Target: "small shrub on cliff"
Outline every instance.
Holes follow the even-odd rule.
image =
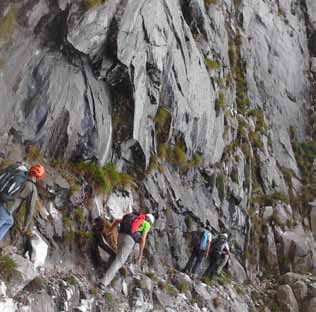
[[[78,171],[82,175],[93,185],[96,190],[102,193],[108,193],[111,189],[111,182],[107,175],[106,175],[105,171],[103,167],[94,163],[89,163],[81,162],[73,165],[73,168]]]
[[[105,302],[108,304],[112,304],[113,302],[113,297],[111,293],[107,292],[105,292],[104,295]]]
[[[12,4],[6,15],[0,19],[0,39],[8,40],[14,31],[16,27],[17,11],[17,10]]]
[[[219,96],[215,101],[215,109],[217,113],[221,110],[224,110],[225,106],[224,94],[221,92],[220,91]]]
[[[176,145],[173,150],[172,153],[172,161],[176,164],[180,166],[185,166],[185,165],[187,161],[186,154],[185,152],[180,145]]]
[[[168,148],[166,144],[159,144],[158,147],[158,156],[161,160],[165,160],[167,156],[168,150]]]
[[[167,294],[171,296],[175,296],[177,295],[177,291],[175,287],[171,284],[170,283],[167,283],[164,285],[164,289]]]
[[[30,144],[31,145],[27,145],[26,150],[26,154],[25,156],[26,160],[31,161],[42,161],[43,159],[43,155],[41,151],[36,145]]]
[[[85,4],[86,9],[88,9],[88,10],[93,8],[106,2],[106,0],[85,0],[84,4]]]
[[[184,293],[189,291],[190,289],[190,283],[185,281],[183,281],[179,282],[177,285],[176,283],[176,287],[180,292]]]
[[[8,282],[9,281],[14,277],[20,277],[20,273],[21,272],[17,271],[17,265],[15,261],[13,259],[6,255],[2,255],[4,256],[0,256],[0,274],[1,278]]]
[[[216,178],[216,187],[218,191],[219,195],[219,197],[222,201],[224,199],[225,185],[224,176],[223,174],[219,174]]]
[[[212,59],[206,58],[205,59],[205,63],[209,71],[212,71],[218,69],[220,67],[220,63],[217,61]]]
[[[25,287],[25,291],[26,290],[33,293],[41,290],[46,288],[47,284],[47,281],[42,277],[36,277]]]
[[[204,0],[204,2],[206,7],[212,5],[216,5],[218,2],[218,0]]]
[[[168,119],[170,115],[169,111],[165,108],[161,106],[160,106],[154,119],[155,124],[157,129],[162,129]]]

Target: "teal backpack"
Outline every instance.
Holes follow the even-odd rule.
[[[205,251],[207,249],[207,245],[208,241],[209,233],[207,230],[203,230],[203,233],[201,237],[200,247],[200,251],[201,250]]]

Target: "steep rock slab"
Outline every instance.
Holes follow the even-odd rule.
[[[218,145],[217,141],[222,137],[223,123],[216,124],[214,107],[215,95],[210,83],[203,59],[197,48],[189,28],[184,21],[179,4],[175,1],[149,0],[151,1],[129,1],[122,17],[117,38],[117,56],[120,62],[127,66],[134,89],[133,95],[135,104],[133,126],[133,138],[138,141],[144,152],[148,161],[152,143],[152,131],[154,126],[152,122],[159,104],[168,108],[171,114],[172,122],[171,135],[178,135],[182,137],[190,154],[198,150],[205,153],[206,159],[218,160],[220,154],[214,146]],[[214,156],[213,150],[216,150],[216,156]]]
[[[37,17],[29,13],[30,6],[17,7],[17,13],[27,17],[22,28],[19,23],[15,28],[7,44],[0,46],[1,55],[5,61],[0,78],[0,90],[2,113],[0,117],[1,128],[4,133],[13,128],[26,140],[37,143],[49,155],[56,158],[85,157],[97,157],[100,162],[104,162],[108,155],[111,142],[111,120],[109,110],[109,94],[103,82],[96,80],[84,56],[70,46],[64,40],[66,13],[53,6],[48,14],[48,9],[41,0],[33,9],[38,13]]]
[[[245,0],[242,4],[243,22],[242,45],[243,56],[245,60],[248,86],[248,91],[251,107],[258,107],[263,109],[271,122],[273,131],[273,148],[277,162],[283,167],[290,168],[298,174],[298,170],[288,132],[289,126],[297,129],[299,140],[305,137],[304,131],[307,119],[308,93],[309,84],[307,75],[309,64],[309,57],[304,16],[298,4],[291,7],[291,2],[284,2],[280,4],[260,0],[254,1]]]

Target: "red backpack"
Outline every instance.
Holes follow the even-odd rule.
[[[124,216],[120,225],[120,232],[123,233],[133,235],[137,230],[141,224],[145,219],[145,214],[143,213],[138,213],[134,212]]]

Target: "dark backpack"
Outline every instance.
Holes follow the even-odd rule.
[[[19,193],[22,189],[24,184],[28,179],[28,173],[27,169],[23,165],[15,164],[8,167],[1,171],[0,176],[0,199],[4,202],[10,201],[15,199],[16,197],[15,195]]]
[[[212,253],[216,254],[220,254],[222,250],[222,246],[227,242],[227,240],[222,238],[218,238],[214,240],[211,247]]]
[[[124,216],[120,225],[120,233],[130,234],[134,239],[137,243],[139,241],[140,237],[136,231],[144,220],[145,220],[145,214],[143,213],[137,213],[133,212],[135,213],[131,213]]]
[[[200,250],[202,235],[203,237],[203,231],[193,231],[192,234],[192,246],[194,250]]]

